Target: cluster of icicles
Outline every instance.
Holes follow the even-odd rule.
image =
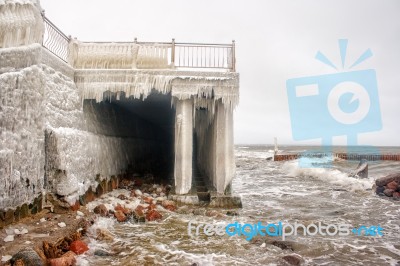
[[[35,5],[37,5],[36,1],[22,0],[0,0],[0,48],[4,48],[20,46],[35,43],[41,43],[42,35],[44,27],[39,10]]]
[[[138,68],[142,69],[155,68],[159,69],[172,67],[168,63],[169,50],[171,49],[171,45],[159,44],[153,44],[139,45],[135,43],[94,43],[80,42],[77,40],[72,40],[69,62],[76,68],[81,69],[134,69]]]
[[[97,73],[92,73],[89,75],[75,76],[75,82],[81,93],[82,101],[86,99],[95,99],[97,103],[105,100],[112,101],[113,99],[119,100],[122,94],[127,98],[141,99],[144,100],[151,94],[153,90],[162,94],[171,94],[172,98],[172,106],[176,100],[182,100],[193,99],[194,109],[204,109],[209,111],[213,114],[215,110],[215,102],[221,100],[226,110],[232,111],[238,104],[239,96],[238,86],[225,78],[218,79],[214,78],[209,79],[202,77],[201,82],[195,81],[191,82],[194,77],[181,77],[170,75],[161,75],[143,74],[137,73],[133,74],[129,73],[122,75],[113,72],[105,74],[104,70]]]

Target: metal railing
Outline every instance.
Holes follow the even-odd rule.
[[[138,46],[137,58],[134,58],[137,68],[156,68],[160,66],[173,68],[222,69],[235,72],[235,41],[232,41],[232,44],[213,44],[191,43],[176,43],[174,38],[171,42],[138,42],[135,37],[133,44]],[[57,27],[43,14],[43,18],[45,27],[45,31],[42,45],[55,55],[64,61],[68,63],[70,37],[67,36]],[[130,44],[127,42],[89,42],[92,44],[105,44],[109,43],[116,44]],[[100,65],[108,66],[113,65],[106,63]]]
[[[173,58],[175,67],[192,68],[209,68],[226,69],[230,70],[235,71],[235,41],[233,41],[231,45],[229,44],[206,44],[184,43],[175,43],[173,39],[172,45],[173,44],[174,54]]]
[[[45,29],[43,39],[42,45],[51,52],[65,62],[69,61],[68,60],[68,43],[69,45],[70,38],[67,36],[56,26],[46,17],[42,14]]]

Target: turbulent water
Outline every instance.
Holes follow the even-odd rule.
[[[283,265],[282,257],[294,253],[300,255],[306,265],[400,265],[400,202],[378,197],[371,189],[375,178],[400,170],[400,162],[382,161],[369,164],[369,179],[359,179],[348,177],[349,173],[357,167],[358,162],[340,161],[334,162],[331,168],[300,168],[297,161],[283,162],[274,162],[266,159],[272,155],[272,147],[264,146],[236,146],[237,173],[233,183],[233,192],[242,196],[243,206],[236,217],[215,218],[199,215],[170,213],[160,222],[149,222],[145,224],[125,223],[115,223],[112,219],[104,218],[96,223],[95,227],[107,227],[115,236],[114,242],[107,244],[91,239],[90,247],[102,247],[108,250],[119,251],[118,255],[110,257],[101,257],[89,255],[79,257],[80,264],[97,265],[191,265],[195,263],[201,265]],[[291,243],[295,251],[283,250],[269,243],[274,240],[281,240],[281,237],[269,237],[266,245],[259,241],[246,241],[243,236],[207,236],[203,234],[188,236],[188,221],[199,223],[227,224],[234,222],[255,224],[259,221],[263,223],[296,222],[307,225],[320,222],[324,224],[350,224],[354,227],[380,225],[383,229],[383,236],[359,236],[352,234],[344,236],[335,235],[331,236],[289,236],[285,239]],[[285,152],[302,152],[305,147],[279,147]],[[391,153],[400,153],[396,148],[383,148],[380,152]]]

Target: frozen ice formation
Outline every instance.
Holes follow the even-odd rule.
[[[39,1],[29,0],[0,0],[0,48],[14,47],[36,43],[41,43],[44,27],[40,11]]]
[[[39,1],[29,0],[0,0],[0,179],[0,209],[14,208],[33,201],[41,192],[48,191],[56,193],[72,205],[89,189],[95,191],[99,183],[123,172],[133,164],[139,164],[142,157],[146,156],[158,161],[153,152],[165,147],[165,140],[169,138],[159,126],[119,107],[115,107],[117,101],[138,99],[143,101],[153,94],[167,95],[171,101],[171,107],[177,112],[170,112],[174,122],[170,133],[175,151],[174,171],[176,194],[188,194],[192,184],[192,153],[196,152],[197,163],[201,171],[206,173],[218,193],[225,193],[235,173],[233,150],[233,110],[239,102],[239,76],[236,72],[196,71],[176,69],[171,59],[172,44],[158,43],[90,43],[64,37],[64,43],[68,56],[61,59],[41,45],[45,32]],[[194,140],[199,148],[195,152],[192,147]],[[233,60],[230,56],[228,64],[232,64]]]

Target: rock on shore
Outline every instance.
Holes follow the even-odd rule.
[[[375,181],[376,187],[375,192],[379,195],[383,196],[392,197],[393,199],[400,200],[400,173],[394,173],[383,177],[379,178]]]

